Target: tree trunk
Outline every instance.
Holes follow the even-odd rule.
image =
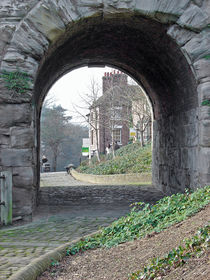
[[[112,139],[111,138],[112,142],[112,150],[113,158],[115,158],[115,148],[114,137],[114,133],[112,129],[111,137]]]
[[[53,153],[52,162],[52,171],[55,172],[56,172],[57,162],[57,152],[55,152]]]
[[[98,162],[100,162],[99,148],[98,137],[98,129],[96,129],[96,148],[97,146],[96,154]]]
[[[140,131],[141,139],[141,147],[145,146],[144,145],[144,131]]]

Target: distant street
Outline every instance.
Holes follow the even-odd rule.
[[[65,172],[50,172],[48,173],[41,173],[40,180],[40,187],[51,187],[55,186],[57,187],[72,186],[89,185],[94,185],[90,183],[81,182],[76,180],[70,175]]]

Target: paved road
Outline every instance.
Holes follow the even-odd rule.
[[[58,186],[62,187],[67,186],[75,186],[90,185],[94,185],[90,183],[87,183],[76,180],[70,175],[65,172],[51,172],[49,173],[41,173],[40,184],[41,187],[49,187]]]

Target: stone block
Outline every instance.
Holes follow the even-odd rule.
[[[207,11],[206,12],[209,16],[210,18],[210,1],[208,0],[199,0],[202,1],[202,6],[201,6],[203,10]]]
[[[198,165],[198,169],[199,173],[204,174],[209,174],[210,176],[210,148],[208,147],[203,147],[201,148],[200,149],[199,154]]]
[[[208,186],[210,186],[210,173],[208,174],[204,174],[200,173],[199,176],[199,182],[201,187]]]
[[[180,112],[179,119],[179,125],[185,125],[194,124],[197,120],[197,109],[190,109],[192,110],[184,111],[181,113]],[[177,124],[178,126],[178,123]]]
[[[184,29],[177,25],[173,25],[168,29],[167,34],[171,37],[176,41],[178,45],[182,46],[187,42],[192,39],[195,35],[195,33],[191,31]]]
[[[69,24],[70,22],[78,20],[80,17],[79,12],[78,14],[77,8],[74,2],[75,1],[67,0],[58,0],[59,13],[65,24]]]
[[[187,148],[181,148],[181,168],[190,170],[191,171],[196,171],[197,169],[198,153],[198,149],[197,147],[193,148],[189,148],[185,147]]]
[[[180,159],[181,161],[180,153],[180,149],[170,149],[170,151],[168,153],[168,159],[169,165],[175,167],[173,168],[177,167],[180,167]]]
[[[210,106],[201,106],[199,110],[199,120],[210,120]]]
[[[52,42],[55,42],[59,37],[59,36],[63,34],[65,30],[65,26],[63,21],[62,20],[59,16],[57,10],[57,6],[51,1],[47,0],[43,2],[40,2],[36,7],[36,9],[31,10],[30,15],[28,18],[28,21],[37,28],[39,32],[43,34],[46,37]]]
[[[0,147],[4,147],[2,146],[6,147],[4,146],[9,147],[10,145],[10,133],[9,129],[0,129]]]
[[[190,0],[168,0],[170,1],[160,0],[162,1],[157,1],[158,3],[158,11],[162,13],[171,14],[173,14],[179,16],[183,13],[190,2]],[[145,2],[144,0],[143,2]]]
[[[199,105],[201,105],[201,103],[205,100],[210,100],[210,82],[205,82],[207,83],[202,83],[198,86],[197,91],[198,89],[199,99]]]
[[[32,109],[30,104],[0,104],[0,127],[4,128],[9,127],[15,126],[17,125],[30,124],[32,119]]]
[[[194,61],[203,58],[204,56],[209,54],[210,50],[209,48],[210,44],[210,33],[205,32],[201,32],[201,33],[195,36],[188,42],[187,42],[183,48],[188,54],[190,57],[192,61]]]
[[[177,22],[180,26],[186,27],[192,30],[201,30],[208,25],[209,21],[209,18],[207,13],[203,10],[197,6],[193,4],[191,4],[189,8],[186,9]]]
[[[191,187],[190,182],[190,174],[188,170],[178,169],[180,168],[174,169],[172,166],[170,169],[169,179],[169,183],[170,193],[173,193],[182,192],[187,188]]]
[[[29,0],[31,1],[25,0],[17,0],[13,1],[9,0],[1,0],[0,11],[0,18],[6,17],[4,18],[10,18],[12,21],[14,17],[15,21],[16,20],[23,18],[27,13],[38,1],[39,0]]]
[[[167,1],[163,0],[160,1],[156,0],[150,0],[146,1],[141,0],[137,1],[136,0],[136,4],[135,8],[144,14],[155,14],[155,12],[161,12],[163,17],[168,14],[172,14],[173,15],[178,16],[182,14],[184,10],[187,6],[190,1],[191,0],[180,0],[182,1],[174,0],[176,1],[172,0]]]
[[[28,167],[32,166],[33,162],[32,150],[30,149],[11,149],[7,148],[5,149],[1,149],[0,152],[0,165],[4,166],[5,167]]]
[[[14,215],[12,216],[17,216],[21,215],[22,216],[27,215],[31,215],[32,213],[32,191],[29,189],[25,189],[13,187],[13,211]]]
[[[13,177],[13,181],[14,187],[22,188],[31,189],[34,183],[34,175],[33,168],[31,167],[15,167],[14,169],[13,167],[13,172],[14,176]]]
[[[210,76],[210,60],[208,59],[201,59],[197,61],[193,64],[193,65],[196,72],[197,78],[199,80],[201,80],[207,77],[209,78]]]
[[[164,193],[168,193],[169,191],[168,187],[169,185],[169,166],[163,165],[159,165],[159,184],[161,188],[161,189]]]
[[[193,0],[193,1],[197,6],[201,7],[203,3],[203,0]]]
[[[114,12],[114,10],[118,10],[116,11],[118,12],[122,11],[122,9],[127,9],[136,8],[136,1],[130,0],[119,1],[105,0],[107,1],[103,1],[104,6],[104,11],[107,12]],[[98,1],[101,2],[102,2],[102,1]]]
[[[32,148],[34,145],[34,140],[33,129],[25,127],[21,128],[22,127],[12,127],[11,130],[11,147],[14,148]]]
[[[33,58],[29,56],[24,55],[16,51],[12,51],[12,49],[9,49],[4,57],[4,61],[3,59],[1,67],[3,70],[10,71],[16,71],[18,66],[20,71],[26,72],[28,75],[32,76],[32,77],[36,75],[36,72],[38,68],[38,62]]]
[[[157,12],[158,6],[158,0],[150,0],[146,1],[141,0],[137,1],[136,0],[136,5],[135,7],[136,9],[144,14],[154,14],[156,10]]]
[[[22,22],[22,23],[17,29],[14,35],[13,39],[11,43],[10,48],[14,50],[20,50],[21,52],[22,53],[33,54],[33,57],[36,57],[38,61],[43,56],[44,52],[48,47],[49,46],[49,42],[45,36],[44,36],[39,32],[35,29],[31,28],[33,27],[28,24],[27,19]]]
[[[180,142],[179,142],[182,147],[192,147],[197,145],[198,143],[198,124],[196,121],[196,123],[183,126],[182,125],[181,133],[179,139],[180,137]]]
[[[1,37],[0,44],[0,56],[2,56],[4,52],[6,45],[7,47],[12,37],[12,35],[14,31],[16,26],[13,24],[4,24],[0,26],[0,39]]]
[[[200,126],[199,137],[200,141],[199,141],[201,146],[210,147],[210,120],[204,120],[200,122]]]

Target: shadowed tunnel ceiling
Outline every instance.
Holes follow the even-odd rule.
[[[35,88],[35,101],[39,108],[47,92],[54,82],[64,74],[76,68],[87,65],[91,66],[106,65],[114,66],[122,70],[127,73],[139,82],[145,89],[153,105],[154,115],[156,120],[162,115],[166,116],[184,109],[185,108],[190,109],[197,106],[197,100],[195,92],[195,82],[190,68],[184,56],[174,41],[166,35],[166,31],[168,26],[152,20],[135,15],[127,14],[120,15],[114,18],[110,17],[103,19],[100,17],[91,17],[70,25],[68,31],[62,38],[58,40],[56,45],[52,46],[41,65]]]

